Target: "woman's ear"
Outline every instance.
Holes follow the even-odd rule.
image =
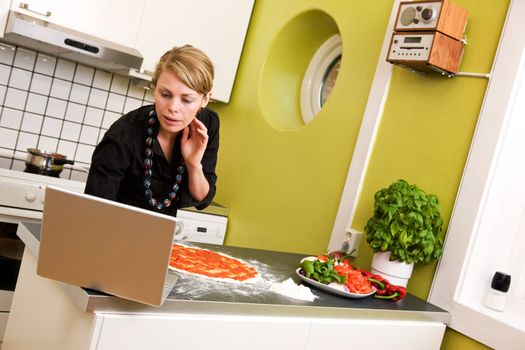
[[[211,92],[208,93],[203,96],[203,100],[201,106],[202,108],[206,107],[210,100],[211,96]]]

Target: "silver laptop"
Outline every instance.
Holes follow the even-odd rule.
[[[168,272],[169,261],[176,224],[176,218],[89,195],[77,193],[49,186],[46,188],[37,271],[38,275],[78,286],[94,289],[127,299],[155,306],[160,306],[173,288],[177,278],[175,274]]]

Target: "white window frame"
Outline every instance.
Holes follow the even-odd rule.
[[[429,298],[430,302],[449,311],[452,317],[448,326],[495,349],[523,349],[525,342],[525,313],[523,295],[523,277],[525,266],[512,261],[516,256],[525,252],[524,242],[523,203],[518,203],[505,212],[502,207],[511,200],[515,200],[523,192],[515,194],[511,192],[513,184],[523,181],[523,177],[519,178],[510,169],[509,155],[516,140],[514,129],[525,117],[525,55],[525,27],[522,20],[525,16],[525,0],[511,0],[505,24],[473,140],[446,237],[444,252],[436,272]],[[507,297],[507,306],[504,312],[493,311],[483,306],[483,300],[490,287],[490,280],[495,271],[509,269],[519,273],[512,275],[512,285]],[[518,151],[523,158],[525,150],[522,146]],[[522,185],[514,191],[524,191]],[[525,145],[525,141],[519,141],[521,145]]]

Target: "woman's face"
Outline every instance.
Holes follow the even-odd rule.
[[[154,91],[155,101],[155,107],[161,128],[165,131],[171,133],[176,134],[188,126],[195,117],[200,108],[206,106],[209,101],[210,95],[209,93],[205,95],[200,94],[183,83],[171,72],[165,70],[160,74]]]

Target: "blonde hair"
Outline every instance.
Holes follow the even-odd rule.
[[[204,95],[210,92],[213,86],[214,70],[213,64],[208,56],[200,50],[190,45],[185,45],[180,47],[175,47],[163,54],[157,64],[151,84],[153,88],[155,88],[159,77],[162,72],[166,70],[171,72],[183,83],[200,94]]]

